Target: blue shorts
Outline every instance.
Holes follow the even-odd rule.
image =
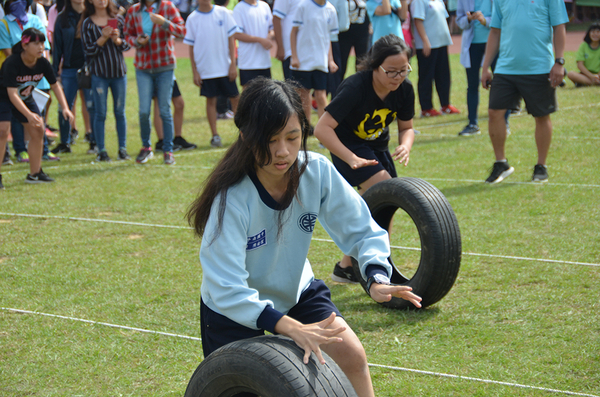
[[[303,71],[291,70],[292,79],[300,83],[301,86],[306,89],[323,90],[327,90],[328,80],[328,73],[323,72],[318,70],[308,71]]]
[[[346,162],[331,153],[332,161],[337,170],[351,186],[355,187],[359,186],[381,170],[386,170],[392,178],[397,177],[397,174],[394,162],[389,150],[382,151],[376,150],[364,144],[357,144],[353,145],[346,145],[351,151],[359,157],[378,161],[378,165],[369,166],[356,169],[352,169]]]
[[[220,96],[223,96],[229,98],[233,98],[238,96],[239,92],[235,81],[230,81],[228,77],[219,77],[221,78],[207,79],[203,79],[200,94],[202,96],[209,98]]]
[[[201,332],[203,353],[205,358],[219,348],[227,344],[235,341],[254,337],[264,335],[264,330],[257,330],[246,327],[210,309],[201,300]],[[309,286],[301,295],[299,301],[286,315],[304,324],[309,324],[318,322],[327,319],[333,311],[338,316],[342,317],[339,311],[332,301],[330,291],[322,280],[314,280]]]
[[[0,122],[5,121],[10,121],[14,118],[21,123],[28,123],[27,119],[8,99],[8,102],[4,101],[0,101]],[[35,101],[24,101],[24,103],[31,112],[41,116],[41,113]]]
[[[240,84],[243,86],[247,84],[248,82],[257,77],[262,76],[267,78],[271,78],[271,71],[269,67],[268,69],[248,70],[244,70],[240,69]]]

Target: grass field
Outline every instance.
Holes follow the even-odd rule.
[[[456,55],[451,57],[453,74],[452,99],[464,114],[416,121],[417,135],[409,166],[398,170],[400,175],[423,178],[438,187],[448,198],[458,218],[463,244],[462,266],[455,286],[443,300],[426,310],[405,312],[384,309],[371,301],[359,286],[333,285],[328,276],[340,253],[321,227],[317,227],[309,256],[317,277],[327,280],[335,302],[366,347],[377,396],[532,396],[565,395],[600,396],[600,182],[598,157],[600,92],[598,88],[574,89],[571,84],[557,92],[561,110],[553,115],[554,137],[548,162],[550,181],[542,186],[529,183],[536,156],[532,118],[524,114],[512,118],[506,153],[516,172],[497,187],[483,184],[494,159],[487,132],[487,93],[482,94],[480,112],[483,135],[462,139],[456,135],[466,123],[465,74]],[[192,83],[188,59],[181,59],[176,74],[186,102],[184,136],[200,145],[198,150],[176,154],[177,166],[164,166],[158,158],[143,166],[132,161],[97,164],[82,141],[58,163],[44,163],[44,170],[57,180],[48,186],[25,185],[28,166],[21,164],[2,168],[6,190],[0,194],[0,396],[180,396],[194,370],[202,359],[199,325],[201,269],[198,259],[199,245],[183,219],[187,207],[223,151],[210,148],[204,101]],[[128,150],[134,157],[140,149],[135,74],[130,62],[127,100]],[[412,233],[395,228],[393,245],[419,247]],[[234,141],[236,132],[232,121],[219,121],[219,129],[226,145]],[[107,119],[107,144],[111,157],[117,157],[113,117]],[[396,263],[415,261],[419,255],[410,250],[395,250]],[[309,149],[323,152],[312,137]],[[567,53],[567,65],[574,65],[574,53]],[[281,66],[274,62],[273,70],[277,78]]]

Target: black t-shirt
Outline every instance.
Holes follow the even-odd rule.
[[[411,82],[406,78],[396,91],[390,92],[383,102],[374,91],[372,80],[373,71],[363,71],[350,76],[341,83],[335,97],[325,110],[339,123],[335,131],[341,142],[348,146],[358,143],[365,144],[380,151],[388,150],[389,134],[389,127],[397,118],[404,121],[411,120],[414,116],[414,90]]]
[[[24,102],[29,101],[33,101],[32,94],[33,90],[44,77],[45,77],[50,85],[56,84],[56,78],[51,65],[49,61],[43,57],[38,59],[33,68],[29,68],[24,64],[20,54],[13,54],[5,60],[0,69],[0,99],[4,101],[9,101],[7,90],[10,87],[18,88],[18,93],[20,97]]]
[[[79,69],[83,67],[85,58],[82,43],[81,38],[74,38],[69,63],[70,68]]]

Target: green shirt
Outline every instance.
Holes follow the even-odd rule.
[[[588,43],[584,42],[580,46],[576,54],[576,61],[583,61],[585,66],[591,73],[598,74],[600,71],[600,47],[592,49]]]

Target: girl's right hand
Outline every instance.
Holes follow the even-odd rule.
[[[305,353],[303,360],[304,364],[308,364],[312,352],[315,352],[316,356],[321,364],[326,364],[321,352],[320,345],[343,342],[342,338],[336,336],[346,330],[346,327],[328,328],[334,321],[337,316],[333,312],[328,318],[320,322],[311,324],[300,324],[292,327],[283,334],[290,337]]]
[[[366,159],[356,156],[354,156],[352,160],[348,162],[348,164],[352,169],[356,169],[369,166],[377,165],[379,161],[372,159]]]
[[[109,39],[110,37],[113,33],[113,29],[112,27],[107,25],[102,30],[102,35],[105,39]]]
[[[42,127],[44,124],[44,122],[40,115],[39,115],[35,113],[31,112],[26,116],[29,124],[34,127]]]
[[[290,65],[294,68],[298,68],[300,67],[300,63],[297,57],[292,57]]]

